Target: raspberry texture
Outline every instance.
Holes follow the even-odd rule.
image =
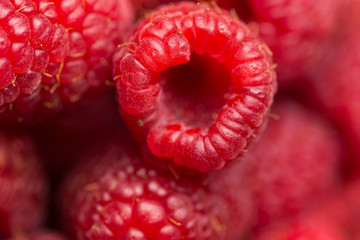
[[[293,102],[280,102],[281,103],[275,105],[273,111],[280,116],[279,120],[270,121],[260,141],[248,155],[249,159],[246,166],[250,180],[249,181],[254,191],[256,204],[258,205],[258,226],[264,226],[279,220],[285,220],[298,215],[303,212],[307,211],[318,205],[336,186],[340,173],[339,169],[341,158],[341,147],[335,131],[326,122],[299,105]]]
[[[62,212],[65,224],[76,239],[133,239],[162,240],[169,239],[176,240],[201,239],[228,240],[240,238],[251,222],[252,210],[251,200],[249,192],[246,188],[242,188],[242,181],[239,175],[239,168],[231,168],[225,176],[214,175],[208,178],[188,180],[184,178],[177,179],[171,174],[159,172],[146,166],[141,162],[136,154],[129,152],[129,148],[122,146],[115,142],[87,158],[86,163],[81,165],[69,176],[64,184],[60,195],[61,199]]]
[[[44,218],[45,202],[46,193],[47,193],[45,177],[38,158],[31,140],[24,136],[2,132],[0,135],[0,237],[8,237],[15,232],[28,231],[37,227],[41,224]]]
[[[251,20],[256,22],[256,26],[262,39],[267,43],[274,53],[274,60],[278,65],[278,69],[277,67],[279,87],[288,87],[293,85],[302,79],[311,69],[316,68],[321,64],[323,57],[328,51],[330,46],[329,39],[331,39],[339,21],[340,14],[344,1],[340,0],[320,0],[316,1],[310,0],[246,0],[250,6],[252,15]],[[240,9],[243,4],[238,4]]]
[[[126,0],[97,1],[87,0],[62,0],[58,1],[38,0],[1,0],[0,5],[0,105],[3,109],[14,107],[21,111],[31,111],[40,101],[45,108],[53,109],[61,106],[61,101],[68,102],[73,102],[79,99],[87,90],[103,85],[105,81],[111,79],[111,68],[110,59],[116,44],[127,26],[131,23],[132,17],[131,4]]]
[[[214,8],[207,4],[195,4],[191,2],[184,2],[163,6],[152,12],[148,16],[138,23],[133,32],[121,49],[114,55],[114,78],[117,82],[118,98],[122,114],[129,127],[140,141],[146,141],[152,153],[158,157],[172,159],[176,164],[205,171],[223,168],[226,162],[239,156],[247,146],[248,140],[263,124],[276,91],[276,78],[268,47],[253,35],[247,27],[226,11],[218,8]],[[224,95],[224,102],[219,111],[213,112],[214,120],[208,122],[201,127],[197,127],[191,123],[186,125],[187,119],[186,115],[175,113],[178,109],[168,105],[166,97],[173,92],[165,92],[162,82],[168,83],[171,79],[162,77],[167,70],[171,71],[175,66],[186,63],[191,64],[192,59],[198,57],[210,58],[217,62],[217,66],[224,68],[229,76],[229,84]],[[227,80],[221,79],[205,79],[203,87],[215,86],[214,88],[224,88]],[[186,95],[176,102],[188,101]],[[189,105],[187,110],[194,111],[195,106]],[[202,92],[200,87],[198,93]]]

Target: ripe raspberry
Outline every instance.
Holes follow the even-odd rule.
[[[114,47],[122,33],[132,20],[132,12],[128,0],[104,0],[100,1],[84,0],[75,0],[71,1],[65,0],[54,1],[42,0],[1,0],[0,5],[0,72],[1,76],[0,85],[0,107],[5,108],[14,106],[20,111],[30,111],[40,100],[46,108],[55,108],[61,105],[61,100],[73,102],[89,89],[103,85],[106,80],[111,79],[111,64],[109,63]]]
[[[0,136],[0,237],[8,237],[13,233],[19,231],[28,231],[40,225],[44,217],[44,213],[46,190],[45,176],[40,165],[31,140],[23,136],[1,133]]]
[[[299,218],[293,220],[282,224],[276,223],[274,224],[256,238],[256,240],[291,240],[304,239],[315,240],[360,239],[360,231],[359,227],[360,215],[360,209],[359,205],[360,197],[360,181],[359,180],[348,182],[343,189],[338,189],[332,193],[332,197],[323,202],[321,207],[305,214]]]
[[[66,240],[68,239],[59,234],[49,230],[37,230],[36,232],[28,234],[18,234],[7,240]]]
[[[280,116],[280,120],[270,122],[261,139],[249,155],[249,161],[247,162],[248,174],[253,187],[258,207],[258,225],[263,226],[280,219],[285,220],[313,207],[321,201],[336,185],[337,176],[340,174],[338,169],[340,165],[340,145],[332,129],[323,121],[293,102],[286,102],[274,106],[274,112]]]
[[[347,16],[343,22],[347,23],[343,28],[345,32],[332,52],[322,66],[314,74],[315,80],[306,85],[311,86],[309,98],[312,98],[314,103],[318,105],[320,109],[336,123],[338,128],[342,131],[351,156],[352,162],[356,167],[352,166],[351,169],[359,169],[360,165],[360,111],[359,104],[360,98],[359,94],[360,88],[359,75],[360,77],[360,45],[359,47],[360,35],[358,30],[360,26],[359,17],[360,5],[359,1],[349,1],[351,10],[346,12]]]
[[[62,189],[61,195],[61,205],[65,224],[76,239],[141,239],[156,240],[169,239],[178,240],[201,239],[226,240],[239,239],[250,224],[252,207],[249,192],[243,185],[239,168],[235,167],[228,171],[223,175],[212,175],[207,178],[190,180],[183,178],[176,179],[173,175],[157,171],[148,167],[141,162],[136,154],[129,152],[129,147],[121,146],[116,142],[92,155],[69,176]]]
[[[115,68],[114,78],[117,82],[119,103],[122,114],[129,127],[140,141],[146,141],[152,153],[158,157],[172,159],[176,164],[204,171],[223,168],[226,162],[235,158],[247,147],[249,138],[262,126],[276,90],[276,79],[271,58],[267,53],[268,47],[254,36],[247,27],[225,11],[206,4],[194,4],[189,1],[160,7],[151,13],[137,25],[127,43],[128,49],[122,47],[114,57]],[[219,69],[222,74],[217,78],[210,76],[202,76],[193,78],[189,76],[203,72],[194,69],[185,76],[182,68],[191,70],[195,61],[195,66],[208,66],[215,75]],[[185,63],[189,64],[182,66],[176,66]],[[180,73],[182,77],[175,77]]]
[[[328,42],[337,26],[342,6],[345,1],[339,0],[320,0],[316,1],[310,0],[247,0],[250,6],[252,14],[251,21],[255,21],[261,37],[267,43],[274,53],[274,61],[279,64],[277,68],[279,87],[287,87],[299,81],[303,81],[302,77],[311,69],[318,66],[322,62],[324,54],[328,52]],[[243,6],[238,4],[240,8]]]

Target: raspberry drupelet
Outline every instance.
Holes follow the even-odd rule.
[[[137,155],[131,152],[128,147],[120,145],[116,141],[92,154],[67,177],[60,194],[61,210],[64,224],[75,239],[94,240],[99,239],[180,240],[211,240],[236,240],[242,237],[252,223],[252,201],[250,191],[246,188],[238,167],[234,167],[205,177],[189,179],[173,175],[167,172],[161,172],[144,165]]]
[[[128,39],[114,56],[114,78],[117,83],[118,99],[123,117],[139,142],[146,142],[152,153],[157,157],[172,159],[176,164],[205,171],[223,168],[226,162],[239,156],[247,148],[249,140],[264,124],[276,90],[276,78],[269,48],[250,32],[246,25],[224,10],[201,3],[184,2],[176,4],[165,5],[155,10],[139,22]],[[196,61],[205,68],[204,72],[209,71],[220,77],[214,78],[212,74],[202,78],[190,77],[199,73],[198,69],[190,70],[189,75],[179,79],[178,75],[184,73],[181,68],[191,65]],[[223,75],[219,74],[217,69],[222,69]]]
[[[61,106],[63,102],[73,102],[79,99],[88,90],[99,86],[103,86],[105,81],[111,79],[111,57],[116,45],[127,27],[131,23],[133,16],[130,2],[126,0],[103,0],[99,1],[85,0],[61,0],[57,1],[41,0],[1,0],[0,5],[0,107],[4,109],[12,109],[16,108],[23,112],[31,111],[38,106],[53,109]]]
[[[37,227],[43,222],[45,215],[45,200],[47,192],[47,186],[45,176],[38,157],[33,145],[32,141],[25,136],[11,133],[0,132],[0,137],[0,238],[10,237],[13,233],[29,231]]]

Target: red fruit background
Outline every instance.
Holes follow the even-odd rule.
[[[172,0],[0,0],[0,240],[251,240],[360,240],[360,32],[360,0],[209,0],[200,2]],[[235,91],[231,75],[244,76],[241,67],[234,72],[216,60],[215,53],[223,44],[225,50],[217,56],[236,54],[225,49],[245,49],[237,60],[248,66],[246,76],[257,75],[258,51],[267,63],[266,71],[273,73],[272,94],[260,127],[248,134],[248,144],[219,171],[198,172],[189,162],[191,139],[197,130],[211,126],[223,108],[228,92]],[[189,17],[188,24],[200,19],[204,31],[196,35],[187,24],[189,32],[171,32],[175,36],[166,56],[172,66],[165,70],[160,49],[141,38],[164,36],[170,31],[169,18],[174,19],[176,30],[183,15]],[[147,136],[153,125],[166,123],[169,117],[182,120],[194,129],[185,131],[189,139],[170,146],[156,135]],[[212,37],[227,31],[226,24],[211,25],[221,18],[236,22],[234,29],[251,37],[252,45],[236,44]],[[224,144],[215,152],[198,155],[204,165],[215,162],[217,155],[231,155],[239,142]],[[129,86],[141,92],[146,84],[153,84],[156,78],[162,91],[161,100],[149,97],[148,92],[136,95]],[[166,140],[175,142],[177,126],[171,124]],[[254,123],[259,119],[251,117],[251,105],[241,109]],[[167,110],[155,115],[151,104],[157,104]],[[139,67],[139,61],[157,72],[144,76],[151,71]],[[249,88],[251,94],[263,97],[258,88]],[[249,83],[239,76],[237,83],[240,88]],[[129,113],[125,100],[138,108]],[[223,128],[225,136],[235,138],[229,129]],[[239,122],[235,111],[228,117]],[[184,39],[190,36],[192,44],[186,45]],[[171,161],[170,152],[178,161]],[[124,64],[119,68],[125,54]]]

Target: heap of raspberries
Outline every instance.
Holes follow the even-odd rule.
[[[204,0],[17,0],[0,0],[0,240],[360,240],[360,81],[360,0]]]

